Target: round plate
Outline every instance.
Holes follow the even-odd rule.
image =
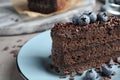
[[[50,30],[45,32],[44,32],[35,37],[27,42],[21,49],[19,53],[17,58],[17,62],[18,68],[23,76],[27,78],[25,79],[32,80],[69,80],[69,77],[65,78],[59,78],[59,75],[56,75],[48,71],[50,70],[46,67],[47,63],[49,60],[48,56],[51,54],[52,41],[50,35]],[[120,78],[120,68],[117,68],[117,66],[113,66],[113,70],[116,71],[117,74],[114,76],[113,76],[111,80],[119,80]],[[78,80],[82,80],[83,77],[85,73],[84,71],[83,75],[80,76],[76,76],[75,79]],[[100,79],[95,79],[98,80]]]

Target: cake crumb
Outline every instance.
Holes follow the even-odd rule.
[[[5,47],[4,46],[3,51],[7,51],[9,49],[8,45],[7,47]]]
[[[106,77],[101,79],[99,80],[110,80],[110,79]]]
[[[66,75],[64,74],[59,77],[61,78],[66,78]]]
[[[117,63],[120,64],[120,57],[117,58]]]
[[[56,72],[59,73],[60,73],[60,69],[59,71],[58,67],[54,66]]]
[[[21,45],[17,45],[17,47],[21,48],[23,46]]]
[[[76,32],[79,32],[78,28],[77,30],[76,28]]]
[[[17,41],[17,42],[21,42],[23,40],[20,39],[18,40]]]
[[[76,72],[78,73],[76,74],[82,75],[83,71],[82,70],[80,70]]]
[[[74,80],[74,77],[70,77],[69,80]]]
[[[100,67],[98,68],[97,68],[94,70],[98,73],[100,73],[102,71]]]
[[[14,44],[12,48],[15,48],[17,46],[15,45]]]
[[[13,54],[18,52],[18,50],[13,50],[9,53]]]
[[[48,68],[50,69],[54,69],[54,66],[52,64],[48,64]]]
[[[113,77],[111,76],[106,76],[110,79]]]
[[[116,72],[114,72],[113,71],[112,76],[116,75]]]
[[[16,57],[18,52],[18,50],[13,50],[9,53],[14,55],[12,56],[15,57]]]
[[[109,65],[114,65],[115,63],[112,58],[109,63]]]
[[[74,78],[77,73],[76,72],[72,72],[70,75],[70,76],[69,80],[74,80]]]

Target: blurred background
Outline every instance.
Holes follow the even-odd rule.
[[[16,57],[18,54],[19,50],[24,44],[25,43],[35,36],[39,34],[39,33],[52,28],[55,23],[60,22],[67,22],[71,20],[72,15],[77,14],[85,10],[98,12],[101,11],[107,11],[109,15],[114,15],[119,17],[120,13],[120,0],[106,0],[106,3],[105,0],[82,0],[79,4],[72,7],[66,11],[59,12],[51,15],[46,15],[30,11],[27,10],[27,8],[19,6],[21,5],[21,4],[26,6],[26,4],[27,0],[0,0],[0,80],[24,80],[20,73],[16,64]],[[113,1],[117,1],[118,2],[113,2]],[[22,3],[25,2],[25,4]],[[27,13],[25,12],[27,11]]]

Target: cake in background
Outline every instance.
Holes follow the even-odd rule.
[[[67,2],[68,1],[70,0],[28,0],[28,6],[31,11],[39,12],[44,14],[48,14],[62,9],[64,8]]]

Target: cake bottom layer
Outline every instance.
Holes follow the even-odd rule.
[[[111,53],[111,55],[103,56],[97,58],[97,57],[94,58],[90,60],[83,63],[73,64],[69,65],[65,65],[62,59],[63,59],[63,58],[59,56],[59,58],[56,54],[52,55],[52,58],[55,63],[57,67],[63,71],[65,72],[63,73],[70,73],[75,72],[80,73],[84,71],[85,70],[92,68],[97,68],[101,66],[103,65],[101,64],[108,63],[112,58],[115,62],[119,56],[120,58],[120,51],[116,51],[116,52]]]

